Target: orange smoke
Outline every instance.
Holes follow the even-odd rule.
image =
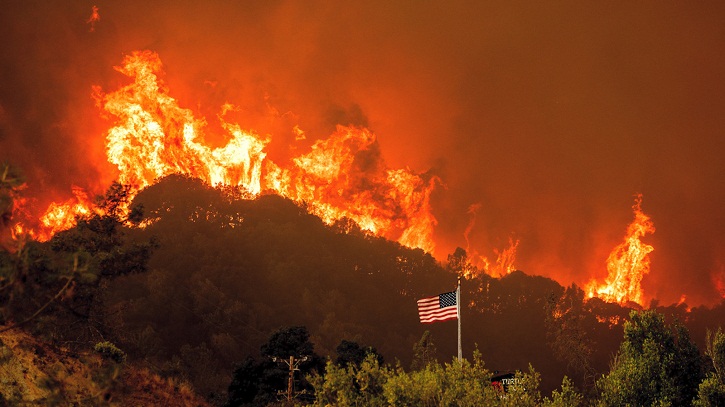
[[[470,242],[469,238],[470,234],[474,227],[476,222],[476,218],[478,211],[481,207],[481,203],[471,204],[468,208],[467,212],[470,216],[469,222],[464,232],[464,238],[466,242],[466,251],[468,252],[470,249]]]
[[[721,265],[719,270],[713,273],[711,278],[714,286],[717,291],[722,298],[725,298],[725,266]]]
[[[650,264],[649,253],[653,251],[653,247],[642,242],[641,238],[647,234],[655,232],[655,227],[649,216],[643,213],[641,209],[642,195],[636,197],[633,209],[635,217],[632,223],[628,226],[624,241],[611,252],[607,260],[608,275],[604,284],[600,285],[594,279],[587,285],[586,289],[590,297],[596,296],[606,301],[624,304],[628,302],[633,302],[643,305],[643,292],[641,286],[642,279],[650,270]]]
[[[180,107],[162,81],[162,64],[157,54],[149,51],[137,51],[125,57],[123,64],[114,69],[133,79],[131,83],[111,93],[103,93],[98,86],[94,88],[94,97],[99,107],[116,118],[115,124],[107,133],[107,159],[119,169],[118,182],[129,187],[131,196],[165,176],[172,174],[183,174],[201,179],[213,186],[235,187],[244,197],[254,198],[264,191],[270,191],[306,205],[307,209],[329,224],[344,218],[352,219],[365,231],[397,241],[404,245],[432,252],[434,248],[432,235],[437,220],[431,214],[430,197],[438,178],[415,174],[406,169],[388,169],[380,158],[375,135],[367,129],[341,126],[327,139],[315,142],[308,153],[298,156],[285,165],[279,165],[266,158],[265,148],[272,139],[242,129],[239,124],[227,122],[224,118],[227,112],[236,109],[232,104],[223,105],[218,119],[227,133],[228,143],[223,147],[211,148],[204,141],[205,120],[197,118],[191,110]],[[45,228],[36,237],[44,241],[58,231],[73,227],[76,216],[89,215],[91,210],[86,198],[76,191],[76,202],[51,205],[42,219]],[[296,126],[294,130],[298,139],[305,139],[305,133]]]

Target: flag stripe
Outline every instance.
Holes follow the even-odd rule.
[[[420,321],[422,323],[429,323],[459,318],[456,303],[456,291],[452,292],[444,293],[437,296],[424,298],[417,301]]]

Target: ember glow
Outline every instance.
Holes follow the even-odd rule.
[[[87,23],[91,25],[90,31],[92,32],[95,31],[95,23],[99,21],[100,21],[100,17],[99,10],[97,6],[93,5],[91,14],[89,18],[86,22]]]
[[[596,296],[606,301],[624,304],[628,302],[633,302],[643,305],[644,295],[641,285],[643,277],[650,272],[650,264],[649,253],[655,249],[651,246],[640,241],[644,236],[655,232],[655,227],[649,216],[641,211],[642,196],[638,194],[633,209],[635,218],[628,227],[624,240],[612,251],[607,260],[607,268],[608,274],[604,284],[598,284],[594,279],[588,284],[587,289],[590,297]]]

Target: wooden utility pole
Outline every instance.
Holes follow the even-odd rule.
[[[297,359],[292,355],[291,355],[288,360],[275,357],[271,358],[274,362],[278,362],[285,363],[289,367],[288,382],[288,387],[286,392],[286,399],[290,404],[295,395],[294,388],[294,371],[300,371],[298,367],[300,363],[307,361],[309,359],[307,356]],[[280,394],[285,394],[283,391],[279,391]]]
[[[288,386],[287,393],[287,400],[291,402],[292,398],[294,390],[294,372],[296,369],[294,356],[290,356],[289,363],[288,362],[289,368]]]

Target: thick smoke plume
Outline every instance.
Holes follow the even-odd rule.
[[[652,245],[651,271],[642,282],[646,298],[677,303],[684,294],[691,305],[720,302],[725,278],[725,200],[724,175],[725,39],[722,33],[725,5],[712,3],[560,4],[520,2],[337,3],[326,2],[128,2],[9,2],[0,17],[0,160],[8,160],[22,170],[28,182],[27,193],[40,211],[52,200],[68,198],[74,185],[98,194],[117,176],[104,157],[105,135],[111,119],[102,115],[90,95],[94,84],[113,91],[126,80],[111,68],[132,50],[149,49],[159,54],[167,71],[166,83],[182,105],[194,110],[213,127],[221,106],[230,101],[241,108],[224,118],[273,137],[267,152],[276,163],[295,156],[334,131],[336,124],[366,126],[377,134],[381,155],[391,167],[434,172],[445,185],[434,194],[432,204],[437,221],[435,255],[442,260],[460,245],[493,258],[513,236],[518,240],[516,268],[578,285],[606,276],[606,257],[621,240],[630,220],[633,196],[643,194],[642,210],[650,216],[658,231],[645,239]],[[475,227],[468,229],[470,205],[477,205]],[[101,17],[89,24],[93,12]]]

